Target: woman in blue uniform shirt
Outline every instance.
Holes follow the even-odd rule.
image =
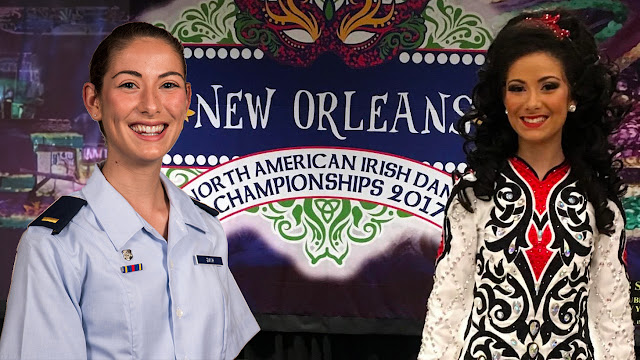
[[[186,82],[186,67],[180,42],[164,30],[145,23],[128,23],[117,28],[97,47],[90,64],[90,81],[83,87],[83,99],[90,116],[99,123],[107,144],[108,156],[105,162],[94,169],[93,174],[82,190],[58,201],[29,226],[18,247],[0,347],[0,358],[76,359],[87,358],[148,359],[233,359],[259,329],[228,267],[226,238],[214,210],[193,201],[160,173],[162,158],[173,146],[181,132],[191,98],[190,84]]]

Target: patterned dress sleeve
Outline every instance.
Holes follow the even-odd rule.
[[[625,244],[624,221],[620,209],[611,200],[608,207],[614,211],[614,232],[611,236],[600,234],[595,244],[590,266],[590,293],[587,306],[590,332],[596,360],[612,359],[619,360],[630,360],[635,359],[634,350],[634,329],[631,317],[630,300],[630,287],[623,258]]]
[[[436,264],[434,283],[427,305],[427,312],[418,360],[442,360],[457,359],[463,347],[465,326],[470,313],[473,299],[474,279],[476,256],[477,233],[474,213],[470,213],[460,204],[457,196],[452,198],[447,208],[443,229],[443,235],[441,247]]]

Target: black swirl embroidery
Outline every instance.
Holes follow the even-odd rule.
[[[565,265],[569,265],[574,259],[574,256],[586,257],[590,253],[591,248],[586,240],[593,236],[593,231],[590,225],[590,219],[587,212],[587,203],[585,198],[578,190],[573,183],[558,187],[551,195],[552,198],[558,198],[557,203],[549,208],[549,214],[551,222],[554,226],[555,239],[550,248],[556,249],[562,253],[561,259]]]
[[[485,228],[489,230],[497,239],[485,239],[487,248],[493,252],[502,252],[506,259],[511,263],[517,255],[516,250],[528,246],[525,236],[528,222],[532,215],[532,209],[525,206],[532,203],[531,195],[522,189],[526,188],[524,184],[515,176],[508,177],[508,174],[504,174],[498,178],[496,185],[497,190],[493,200],[494,206],[490,214],[490,220],[485,224]]]
[[[473,292],[473,308],[465,330],[466,345],[463,359],[476,359],[483,355],[488,360],[498,353],[501,359],[539,360],[548,359],[562,359],[568,355],[575,360],[593,360],[593,351],[588,326],[587,305],[590,262],[594,232],[588,203],[585,197],[575,185],[575,179],[566,176],[551,186],[544,208],[533,210],[534,194],[525,180],[509,168],[497,179],[496,192],[483,231],[484,236],[476,254],[476,282]],[[535,274],[530,251],[534,248],[534,240],[547,254]],[[532,359],[528,351],[521,353],[515,350],[525,348],[534,343],[545,349],[543,354],[536,351]],[[532,330],[534,321],[537,326]]]

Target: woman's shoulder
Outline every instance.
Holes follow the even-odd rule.
[[[73,248],[93,237],[90,230],[91,226],[87,223],[88,215],[91,211],[81,193],[73,193],[73,194],[61,197],[52,204],[28,225],[22,236],[20,244],[32,247],[46,248],[63,246],[63,251],[73,251]]]
[[[473,187],[477,180],[476,173],[471,169],[467,169],[464,173],[456,172],[452,173],[453,184],[452,193],[451,191],[452,196],[461,192],[461,191],[465,191],[470,195],[475,196],[473,191]]]
[[[28,227],[36,226],[50,229],[52,235],[56,235],[63,231],[71,221],[87,203],[85,199],[75,196],[62,196],[47,208],[44,212],[28,225]]]
[[[468,168],[464,173],[456,172],[452,173],[453,185],[450,196],[446,205],[447,209],[451,208],[454,204],[467,204],[472,208],[477,199],[474,191],[473,186],[477,179],[474,171]]]

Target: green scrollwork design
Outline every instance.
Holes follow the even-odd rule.
[[[439,49],[444,48],[475,49],[482,49],[488,46],[492,39],[491,33],[487,28],[483,26],[483,19],[478,15],[470,13],[465,13],[462,8],[446,4],[447,0],[437,0],[434,8],[430,3],[425,9],[422,15],[429,31],[426,41],[422,47]]]
[[[385,206],[366,202],[345,199],[325,198],[308,198],[276,202],[249,209],[249,213],[258,214],[272,223],[274,231],[283,239],[287,241],[297,242],[304,241],[304,253],[312,265],[316,264],[323,259],[329,259],[342,266],[349,252],[351,243],[364,244],[371,241],[382,232],[383,225],[396,218],[402,217],[399,211],[394,212]]]
[[[238,10],[234,2],[225,0],[212,0],[214,1],[203,2],[198,6],[184,10],[179,20],[171,27],[170,32],[180,40],[185,43],[200,43],[207,42],[219,44],[235,44],[237,42],[233,35],[233,23],[237,15]],[[163,23],[158,23],[154,25],[167,29],[167,26]]]
[[[630,196],[622,198],[622,203],[625,210],[626,222],[626,230],[640,229],[640,196]]]
[[[197,177],[205,171],[200,169],[180,168],[163,168],[162,170],[165,175],[173,183],[177,186],[181,187]]]
[[[282,45],[279,39],[273,31],[265,27],[256,26],[264,23],[254,17],[250,13],[238,12],[234,27],[235,25],[236,36],[239,40],[240,43],[251,47],[256,47],[260,45],[265,45],[269,51],[275,56]]]
[[[424,41],[427,28],[424,23],[423,19],[419,16],[413,15],[412,17],[397,26],[404,31],[398,32],[393,32],[384,36],[380,41],[379,49],[381,58],[386,58],[391,54],[393,50],[397,48],[411,50],[419,47]]]

